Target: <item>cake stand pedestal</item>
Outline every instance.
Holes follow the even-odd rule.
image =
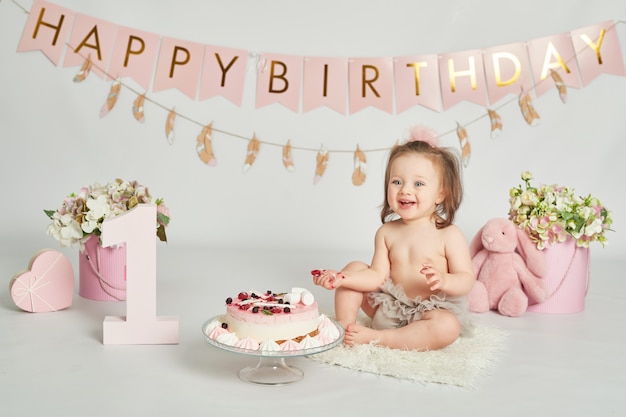
[[[245,349],[221,343],[208,337],[206,330],[208,325],[218,317],[214,317],[203,324],[202,331],[206,341],[213,346],[229,352],[238,353],[250,356],[258,357],[258,361],[256,365],[242,368],[238,373],[239,378],[243,381],[255,384],[275,386],[289,384],[302,380],[304,376],[304,372],[298,368],[287,364],[286,359],[291,357],[308,356],[323,352],[333,348],[343,341],[344,333],[343,327],[334,320],[330,319],[337,329],[339,333],[337,339],[328,344],[313,348],[285,351],[255,350]]]
[[[300,369],[296,367],[288,365],[284,357],[260,357],[258,363],[254,366],[248,366],[240,370],[238,375],[241,380],[246,382],[267,385],[283,385],[299,381],[304,378],[304,372]]]

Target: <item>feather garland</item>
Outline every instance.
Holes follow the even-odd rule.
[[[366,157],[364,152],[360,149],[358,145],[354,153],[354,169],[352,177],[352,182],[355,186],[359,186],[363,184],[366,178]]]
[[[101,119],[103,117],[111,111],[117,102],[121,89],[121,83],[118,78],[112,83],[107,99],[103,105],[100,110],[100,115]]]
[[[287,143],[283,146],[282,151],[282,159],[284,167],[290,172],[294,172],[295,168],[293,163],[291,147],[290,138]]]
[[[459,140],[462,151],[462,162],[465,167],[468,166],[471,153],[471,147],[466,130],[466,129],[457,122],[457,126],[456,130]]]
[[[89,54],[85,60],[79,71],[75,76],[73,80],[76,83],[82,82],[86,79],[90,72],[92,67],[91,55]]]
[[[206,164],[213,167],[216,166],[217,162],[213,152],[211,140],[212,130],[212,122],[205,126],[197,137],[196,151],[200,159]]]
[[[498,137],[502,131],[503,127],[502,123],[501,118],[497,112],[491,109],[488,109],[488,114],[490,119],[491,127],[491,138],[494,139]]]
[[[174,141],[174,128],[176,116],[175,108],[172,108],[170,111],[166,120],[165,130],[166,136],[167,139],[169,144],[172,145]]]
[[[253,137],[249,142],[247,149],[247,153],[245,161],[243,168],[243,173],[247,172],[249,168],[253,165],[260,149],[260,142],[254,134]]]
[[[560,98],[563,103],[566,103],[567,99],[567,88],[563,80],[559,74],[555,71],[552,69],[550,69],[551,76],[555,83]]]
[[[134,118],[140,123],[144,123],[145,120],[144,115],[144,109],[145,93],[136,98],[134,101],[132,110]]]
[[[324,174],[329,158],[329,153],[322,145],[319,151],[318,151],[316,159],[317,161],[314,180],[314,184],[317,184],[321,179]]]
[[[529,93],[524,93],[523,90],[519,97],[519,104],[524,118],[527,123],[532,126],[537,126],[540,121],[540,117],[533,107],[531,99]]]

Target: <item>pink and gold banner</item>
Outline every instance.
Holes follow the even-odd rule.
[[[353,114],[367,107],[374,107],[391,114],[393,113],[393,62],[392,58],[352,58],[348,60],[349,105],[350,114]]]
[[[528,91],[532,89],[531,69],[525,44],[521,43],[512,44],[488,48],[484,50],[484,64],[488,95],[490,103],[496,103],[509,94],[519,95],[523,91]]]
[[[533,74],[535,95],[539,97],[549,91],[554,90],[555,85],[550,75],[551,70],[556,71],[561,77],[565,85],[569,87],[576,88],[580,87],[576,57],[569,33],[564,33],[530,41],[527,45]]]
[[[616,29],[611,31],[616,23],[609,21],[603,23],[572,31],[572,41],[577,57],[577,62],[579,67],[582,84],[584,87],[603,73],[611,74],[621,76],[626,76],[626,72]]]
[[[196,99],[197,92],[204,55],[204,45],[197,43],[169,38],[163,38],[159,54],[154,80],[153,91],[157,92],[171,88],[177,88],[192,99]]]
[[[299,105],[301,89],[302,68],[303,66],[302,57],[297,56],[273,54],[263,54],[259,62],[257,74],[256,107],[259,108],[278,102],[294,112],[299,112]]]
[[[323,106],[325,106],[341,114],[346,114],[347,92],[347,60],[340,58],[310,57],[304,57],[304,64],[303,107],[302,111],[307,112]]]
[[[22,52],[40,50],[58,67],[62,56],[66,48],[66,43],[73,24],[74,14],[69,10],[46,2],[41,0],[36,0],[33,4],[22,35],[17,51]]]
[[[156,34],[140,31],[136,29],[125,27],[119,27],[115,41],[108,73],[113,79],[118,78],[128,77],[134,80],[146,90],[149,90],[152,80],[153,70],[156,62],[160,44],[160,37]]]
[[[241,107],[249,65],[256,65],[256,107],[260,108],[277,102],[294,112],[308,112],[323,106],[342,114],[354,114],[369,106],[391,114],[401,113],[418,106],[438,112],[447,110],[464,101],[486,107],[492,106],[509,94],[533,93],[538,97],[555,88],[555,79],[561,79],[564,85],[574,88],[585,86],[603,73],[626,76],[622,52],[614,21],[608,21],[567,32],[524,42],[451,53],[394,57],[305,57],[296,55],[258,54],[239,49],[209,45],[166,37],[118,25],[77,13],[43,0],[34,0],[17,51],[22,52],[40,50],[58,67],[64,54],[63,67],[81,66],[89,56],[93,64],[92,71],[101,77],[133,79],[145,89],[156,92],[176,88],[193,100],[203,100],[220,96]],[[256,63],[249,62],[250,55],[257,56]]]
[[[481,50],[473,50],[440,55],[439,60],[439,68],[443,107],[444,111],[465,100],[486,107],[487,105],[487,94],[486,85],[483,68],[483,58]]]
[[[214,97],[221,96],[229,100],[237,106],[241,106],[243,97],[248,57],[248,52],[244,50],[207,45],[204,52],[204,61],[200,89],[199,100],[203,100]]]
[[[79,66],[83,64],[87,58],[91,58],[93,72],[102,78],[104,78],[113,49],[114,42],[118,26],[86,15],[76,14],[69,40],[70,49],[67,50],[63,66],[66,67]]]
[[[401,113],[416,105],[420,105],[440,113],[441,109],[441,95],[439,83],[439,65],[437,55],[418,55],[412,56],[398,57],[394,58],[394,70],[396,102],[396,113]]]

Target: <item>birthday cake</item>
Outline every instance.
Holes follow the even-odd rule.
[[[299,350],[318,347],[331,343],[339,337],[339,331],[331,320],[319,313],[318,304],[311,292],[302,288],[292,288],[290,292],[256,291],[241,292],[235,297],[227,297],[226,302],[226,313],[210,322],[205,329],[207,337],[224,344],[250,350]]]

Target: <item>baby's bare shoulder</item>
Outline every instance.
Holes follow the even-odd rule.
[[[380,234],[385,234],[396,233],[394,232],[400,230],[402,225],[397,222],[399,221],[395,220],[394,221],[390,221],[383,224],[378,228],[377,233]]]
[[[442,235],[446,236],[448,238],[462,238],[464,239],[465,237],[461,229],[457,226],[453,224],[441,229],[438,230],[440,231]]]

